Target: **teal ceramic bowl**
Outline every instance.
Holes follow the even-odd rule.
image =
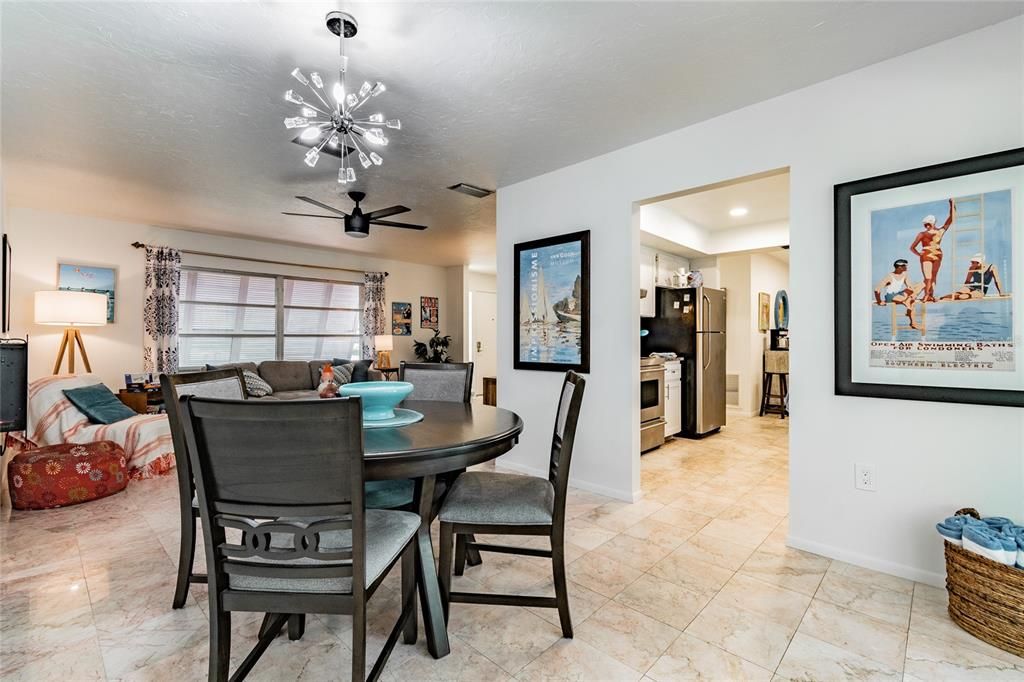
[[[340,387],[340,396],[360,396],[362,400],[363,416],[364,421],[375,421],[389,419],[395,417],[394,408],[412,392],[414,384],[398,381],[370,381],[345,384]]]

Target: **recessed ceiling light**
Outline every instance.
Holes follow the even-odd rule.
[[[729,210],[729,215],[733,217],[742,217],[748,215],[748,209],[744,207],[735,207]]]

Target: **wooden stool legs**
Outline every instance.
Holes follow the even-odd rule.
[[[783,420],[788,414],[788,409],[786,401],[788,396],[788,374],[764,372],[763,377],[763,388],[759,416],[763,416],[767,413],[778,413]],[[774,383],[775,376],[778,376],[781,393],[773,393]],[[778,400],[778,402],[772,402],[773,398]]]

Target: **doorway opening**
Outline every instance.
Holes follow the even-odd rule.
[[[468,327],[469,332],[468,336],[469,344],[466,350],[466,360],[474,362],[473,391],[474,400],[481,400],[483,393],[483,381],[485,377],[492,377],[496,376],[497,358],[497,292],[470,290],[468,294],[468,308],[469,312]]]
[[[663,385],[661,419],[641,400],[641,488],[645,500],[664,505],[660,519],[689,535],[696,557],[718,567],[724,558],[699,548],[725,544],[731,564],[754,553],[772,534],[784,544],[788,511],[788,426],[789,169],[783,168],[639,201],[640,244],[639,263],[641,393],[644,379],[659,378]]]

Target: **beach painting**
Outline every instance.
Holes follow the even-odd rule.
[[[1014,371],[1016,367],[1013,316],[1014,273],[1013,268],[1013,193],[1010,187],[966,196],[936,196],[928,201],[873,210],[870,215],[870,250],[873,290],[865,293],[863,305],[871,309],[870,367],[931,370]]]
[[[115,309],[116,269],[109,267],[101,267],[60,263],[58,267],[58,278],[57,289],[64,291],[99,293],[107,296],[107,324],[115,322]]]
[[[403,302],[392,302],[392,336],[412,336],[412,308],[411,303]]]
[[[515,322],[514,326],[515,368],[554,371],[589,371],[590,304],[589,299],[589,230],[515,245]]]

